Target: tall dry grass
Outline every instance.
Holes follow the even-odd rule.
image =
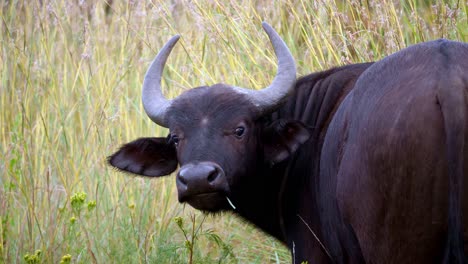
[[[115,151],[119,144],[144,136],[166,135],[167,131],[153,124],[145,115],[140,102],[141,83],[148,64],[166,40],[174,34],[181,34],[182,38],[169,59],[164,78],[165,93],[170,98],[191,87],[222,82],[246,87],[259,88],[268,84],[275,74],[275,61],[272,50],[260,25],[261,21],[268,21],[286,41],[297,61],[300,75],[342,64],[377,60],[411,44],[442,37],[462,41],[468,41],[467,0],[433,1],[414,0],[406,1],[306,0],[248,1],[196,0],[188,1],[77,1],[53,0],[31,1],[18,0],[0,2],[1,32],[0,85],[0,263],[186,263],[192,253],[194,263],[289,263],[289,252],[278,242],[229,214],[206,218],[198,212],[177,203],[173,176],[154,180],[131,177],[112,170],[106,164],[106,156]],[[197,231],[197,240],[192,240],[193,231]]]

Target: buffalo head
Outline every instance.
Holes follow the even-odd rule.
[[[172,37],[158,54],[147,71],[143,86],[142,99],[145,111],[154,122],[170,129],[168,138],[141,138],[122,146],[116,153],[109,157],[109,163],[118,169],[141,175],[153,177],[168,175],[181,165],[176,177],[179,201],[188,203],[199,210],[214,211],[225,210],[234,207],[231,200],[236,204],[237,197],[248,194],[246,190],[261,184],[256,178],[273,164],[283,161],[310,137],[308,130],[299,122],[279,119],[271,122],[268,116],[287,100],[288,96],[293,92],[296,79],[296,70],[294,60],[287,46],[274,30],[267,23],[262,24],[270,39],[278,59],[278,72],[271,85],[261,90],[253,90],[222,84],[192,88],[171,101],[163,97],[160,82],[165,63],[179,36]]]

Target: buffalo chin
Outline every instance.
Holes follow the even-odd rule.
[[[184,202],[188,203],[190,205],[196,209],[203,211],[210,212],[215,212],[228,209],[228,204],[225,195],[220,193],[213,192],[211,193],[204,193],[190,196],[186,198]]]

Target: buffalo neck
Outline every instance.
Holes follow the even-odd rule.
[[[336,68],[302,77],[296,83],[295,92],[286,102],[283,106],[269,116],[269,121],[284,119],[300,121],[311,129],[311,138],[295,153],[286,161],[272,167],[267,164],[260,167],[254,178],[260,181],[249,186],[264,186],[259,190],[248,190],[250,194],[255,193],[255,199],[248,198],[244,201],[240,198],[237,213],[266,232],[288,245],[292,253],[320,263],[328,263],[331,259],[327,253],[326,245],[320,221],[320,199],[316,196],[320,193],[318,189],[320,179],[319,175],[321,150],[328,126],[341,102],[352,89],[356,80],[363,71],[369,67],[371,63],[357,64]],[[246,197],[242,195],[238,197]]]

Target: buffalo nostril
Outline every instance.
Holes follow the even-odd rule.
[[[210,172],[207,178],[208,182],[211,183],[215,180],[216,180],[216,179],[218,175],[218,171],[219,170],[215,169],[211,171]]]
[[[187,181],[182,177],[178,177],[179,180],[183,185],[187,185]]]
[[[178,173],[177,178],[178,180],[182,185],[187,186],[187,180],[184,175],[187,171],[186,170],[182,170]]]

